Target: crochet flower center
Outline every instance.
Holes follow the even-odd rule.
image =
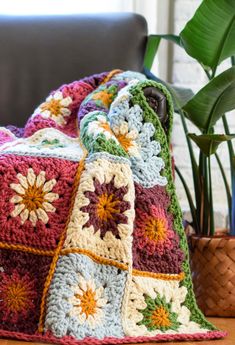
[[[128,151],[129,148],[133,146],[133,141],[132,139],[127,137],[126,135],[120,134],[116,134],[116,138],[117,138],[120,144],[124,149],[126,151]]]
[[[99,196],[97,204],[97,214],[99,218],[103,221],[107,221],[109,219],[113,219],[113,215],[118,213],[121,211],[117,208],[120,200],[115,200],[113,194],[109,195],[106,193],[105,193],[100,196]]]
[[[104,290],[103,286],[97,287],[92,279],[88,281],[81,276],[79,276],[79,282],[78,286],[74,287],[74,294],[70,301],[72,308],[70,312],[71,315],[75,316],[80,324],[86,323],[93,327],[95,325],[100,323],[104,316],[104,311],[103,309],[107,302],[106,298],[103,298],[104,294]]]
[[[39,114],[44,118],[50,118],[55,121],[58,125],[64,125],[66,124],[66,120],[65,118],[71,115],[71,111],[69,107],[70,107],[73,101],[71,97],[70,96],[66,97],[64,97],[63,93],[60,91],[58,91],[48,97],[47,97],[45,102],[43,103],[35,110],[34,115],[38,115]]]
[[[35,298],[37,297],[37,293],[35,289],[35,280],[26,273],[22,277],[15,269],[11,274],[2,273],[0,276],[0,310],[4,312],[4,317],[5,321],[17,322],[18,319],[23,317],[27,315],[29,311],[33,309],[35,305]]]
[[[46,193],[44,192],[43,191],[42,187],[36,187],[34,184],[33,186],[29,186],[28,189],[25,190],[25,194],[22,196],[22,200],[20,203],[25,205],[26,208],[30,211],[34,211],[42,207],[44,201],[44,197]]]
[[[95,292],[96,291],[91,291],[93,290],[89,288],[85,291],[84,291],[82,295],[77,294],[74,296],[80,300],[80,306],[81,310],[80,314],[85,314],[86,316],[87,319],[89,315],[94,315],[96,312],[96,307],[97,305],[95,297],[96,297]]]
[[[110,128],[109,124],[106,122],[101,122],[99,125],[99,127],[110,133],[110,134],[114,135],[114,134]]]
[[[166,221],[165,219],[150,217],[146,220],[145,225],[145,233],[146,235],[149,239],[157,242],[165,240],[167,235],[167,226]]]
[[[89,201],[88,205],[82,206],[81,210],[89,215],[89,219],[85,225],[87,227],[93,226],[95,232],[99,231],[102,239],[108,231],[112,233],[116,238],[120,238],[119,235],[119,230],[118,228],[120,224],[127,224],[128,219],[125,213],[130,207],[130,203],[125,200],[129,189],[125,186],[121,186],[117,187],[115,185],[114,177],[110,182],[106,183],[100,183],[97,178],[92,181],[93,191],[89,191],[85,192],[85,196]]]
[[[162,297],[158,294],[154,300],[149,296],[145,297],[146,308],[144,310],[140,310],[144,318],[137,324],[144,325],[149,331],[158,330],[165,331],[169,329],[176,330],[178,329],[179,325],[177,318],[177,314],[171,310],[171,304],[166,302],[165,296]]]
[[[95,93],[92,97],[93,100],[98,100],[102,102],[106,107],[110,107],[109,106],[111,103],[113,98],[113,94],[109,93],[105,90],[103,91],[102,91]]]
[[[41,106],[42,111],[49,111],[55,116],[57,116],[61,114],[61,110],[63,107],[60,100],[54,99],[53,99],[48,102],[43,103]]]
[[[26,304],[28,300],[28,294],[27,290],[22,282],[18,281],[20,282],[14,282],[10,285],[7,288],[5,292],[5,302],[7,306],[8,309],[15,312],[18,312],[26,307]]]
[[[154,326],[158,328],[163,327],[170,327],[171,323],[169,319],[169,314],[167,310],[162,306],[160,306],[160,307],[153,311],[152,315],[151,316],[151,322],[152,326]]]

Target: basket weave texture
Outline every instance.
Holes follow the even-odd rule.
[[[226,236],[216,237],[201,237],[191,236],[189,241],[190,243],[190,262],[194,287],[194,290],[199,308],[208,316],[226,316],[228,317],[235,316],[235,237]]]

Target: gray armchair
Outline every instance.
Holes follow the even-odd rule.
[[[124,70],[132,70],[143,72],[143,65],[148,35],[146,20],[140,15],[128,13],[103,14],[67,16],[0,16],[0,125],[12,124],[18,126],[22,126],[38,104],[48,95],[49,91],[57,88],[62,84],[77,80],[88,75],[118,68]],[[150,103],[162,120],[166,115],[165,99],[157,89],[152,90],[147,89],[146,96]]]

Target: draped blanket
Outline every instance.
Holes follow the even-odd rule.
[[[169,93],[163,86],[147,79],[140,73],[115,71],[92,76],[63,86],[52,92],[46,100],[36,108],[23,129],[10,126],[0,129],[0,337],[5,337],[65,344],[110,344],[130,342],[213,339],[222,337],[226,334],[218,330],[203,317],[195,302],[189,268],[187,244],[182,225],[182,218],[175,191],[169,145],[172,124],[173,108]],[[152,85],[164,93],[168,104],[168,116],[167,131],[163,129],[157,115],[147,103],[142,89]]]

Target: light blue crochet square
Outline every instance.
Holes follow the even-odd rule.
[[[66,335],[72,336],[78,339],[82,339],[86,337],[93,337],[101,339],[105,337],[124,337],[121,319],[121,308],[125,285],[127,277],[127,272],[112,266],[96,263],[86,256],[81,254],[70,254],[65,256],[61,256],[58,261],[56,270],[48,293],[45,326],[46,330],[50,330],[57,337],[62,337]]]

